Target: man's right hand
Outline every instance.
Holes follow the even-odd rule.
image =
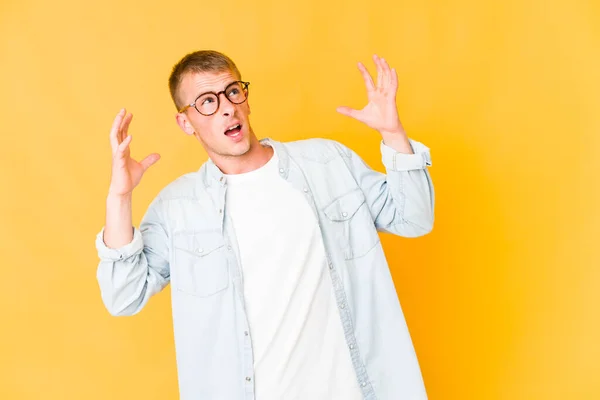
[[[139,162],[131,158],[129,145],[132,139],[131,135],[128,135],[128,129],[133,117],[131,113],[126,115],[126,110],[122,109],[117,115],[113,123],[110,135],[110,140],[112,151],[112,171],[109,192],[109,197],[121,197],[131,195],[132,191],[139,183],[145,171],[160,159],[160,155],[155,153],[149,155]]]

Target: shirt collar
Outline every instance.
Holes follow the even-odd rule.
[[[201,167],[199,177],[204,185],[205,186],[224,186],[226,183],[226,178],[222,171],[218,168],[214,162],[210,159]],[[269,138],[264,138],[259,141],[260,144],[264,144],[272,146],[278,155],[278,171],[283,178],[287,179],[289,172],[289,163],[290,165],[289,155],[285,147],[282,143]]]

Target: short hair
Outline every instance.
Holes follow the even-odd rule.
[[[217,51],[211,50],[202,50],[190,53],[184,56],[173,68],[169,78],[169,86],[171,97],[178,111],[182,106],[182,101],[178,98],[177,93],[181,82],[185,74],[189,73],[218,72],[230,72],[237,76],[241,81],[241,75],[235,63],[226,55]]]

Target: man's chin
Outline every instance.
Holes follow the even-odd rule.
[[[240,157],[245,155],[251,150],[251,146],[249,142],[245,141],[243,142],[237,143],[236,145],[232,146],[221,154],[227,157]]]

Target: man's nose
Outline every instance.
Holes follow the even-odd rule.
[[[230,102],[225,93],[221,93],[219,94],[220,106],[220,112],[224,115],[229,115],[233,114],[234,109],[234,105]]]

